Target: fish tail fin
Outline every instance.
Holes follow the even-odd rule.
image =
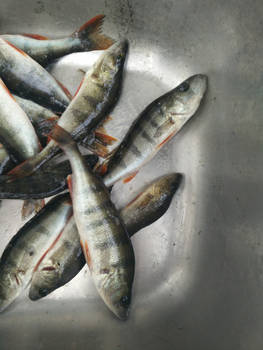
[[[48,160],[51,158],[52,154],[52,147],[48,145],[42,150],[42,151],[35,156],[26,160],[15,167],[10,171],[8,173],[8,182],[11,182],[19,178],[20,178],[31,175],[33,173],[40,167]]]
[[[99,142],[100,141],[95,140],[90,144],[82,144],[82,146],[86,147],[88,149],[96,155],[100,157],[105,158],[107,157],[109,152],[108,148]]]
[[[88,50],[102,50],[106,49],[111,46],[114,42],[114,40],[107,36],[101,33],[101,29],[104,19],[105,15],[98,15],[93,18],[81,26],[77,31],[73,33],[73,37],[74,36],[78,37],[81,41],[83,46]]]
[[[68,154],[76,151],[79,152],[77,144],[75,142],[71,136],[67,131],[57,124],[56,124],[49,134],[48,133],[48,137],[49,137],[56,142],[61,149],[68,155]]]
[[[21,213],[22,217],[22,220],[24,220],[28,218],[32,213],[37,213],[44,207],[45,203],[44,199],[34,200],[36,199],[27,199],[29,200],[24,200],[22,209]]]

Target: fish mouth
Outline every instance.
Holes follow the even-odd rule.
[[[30,300],[35,301],[40,299],[41,298],[46,296],[49,292],[50,291],[46,288],[30,288],[29,295],[28,295],[30,299]]]
[[[208,83],[208,77],[204,74],[196,74],[189,78],[188,81],[192,89],[196,95],[203,96],[205,93],[207,89]]]
[[[126,321],[128,319],[129,313],[129,308],[120,307],[115,310],[113,310],[114,314],[122,321]]]

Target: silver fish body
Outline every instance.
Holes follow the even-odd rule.
[[[53,76],[52,76],[41,66],[24,52],[3,39],[4,38],[0,38],[0,61],[1,77],[9,89],[13,92],[22,97],[30,99],[44,106],[44,107],[52,109],[56,113],[61,113],[65,110],[69,103],[70,99],[58,83]]]
[[[82,268],[85,264],[85,259],[80,245],[79,236],[74,217],[72,217],[65,227],[60,238],[40,263],[37,270],[34,272],[30,287],[29,296],[31,300],[37,300],[47,295],[56,289],[64,285],[72,279]],[[181,174],[171,174],[162,177],[146,188],[141,194],[137,196],[119,212],[122,218],[130,237],[142,228],[151,224],[162,216],[168,208],[175,193],[179,186],[181,178]]]
[[[25,112],[33,125],[37,134],[42,145],[46,144],[46,135],[50,132],[52,128],[59,119],[59,117],[57,116],[50,110],[30,100],[22,98],[16,95],[13,95],[15,99],[20,106]]]
[[[67,196],[61,195],[59,200],[51,200],[41,211],[38,215],[24,225],[10,241],[3,254],[0,261],[0,311],[2,311],[11,304],[31,280],[33,272],[40,260],[57,238],[62,231],[67,222],[72,215],[72,207]]]
[[[196,112],[205,93],[207,86],[207,76],[199,74],[193,76],[186,80],[177,87],[154,101],[149,105],[144,110],[135,121],[109,162],[108,167],[108,171],[104,178],[104,182],[106,186],[110,186],[122,178],[128,181],[135,175],[144,164],[151,160],[164,144],[172,138]]]
[[[107,49],[114,42],[109,38],[101,33],[101,28],[104,19],[104,15],[98,15],[86,23],[78,30],[68,37],[57,39],[49,39],[39,35],[31,34],[18,35],[8,34],[1,35],[0,37],[6,40],[22,50],[39,63],[45,66],[53,60],[70,53],[76,52]]]
[[[135,262],[133,249],[125,227],[114,205],[110,199],[110,194],[99,177],[98,177],[88,169],[76,145],[68,133],[56,125],[50,135],[60,146],[69,158],[72,170],[71,180],[69,181],[69,185],[72,198],[74,216],[77,228],[79,233],[81,245],[95,285],[101,297],[112,312],[119,318],[124,320],[127,318],[130,304]]]
[[[32,125],[29,119],[25,113],[18,104],[10,93],[5,85],[1,79],[0,81],[0,138],[5,147],[12,157],[18,162],[34,156],[40,151],[40,146],[38,138]]]

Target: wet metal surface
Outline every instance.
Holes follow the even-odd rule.
[[[136,260],[136,274],[130,319],[124,323],[114,318],[99,299],[86,268],[73,281],[41,301],[31,302],[25,294],[0,316],[0,349],[128,349],[203,350],[262,349],[263,337],[262,329],[263,321],[263,260],[262,207],[263,190],[262,175],[263,123],[262,56],[262,2],[193,0],[135,1],[131,0],[61,1],[9,1],[0,3],[0,32],[27,32],[59,36],[71,32],[97,13],[106,13],[105,31],[115,37],[127,36],[131,45],[121,100],[113,112],[114,120],[109,127],[114,130],[113,136],[121,137],[139,112],[152,100],[193,74],[204,73],[209,76],[209,90],[204,102],[196,116],[129,184],[115,186],[112,197],[119,206],[124,203],[157,176],[177,170],[185,175],[184,182],[164,217],[140,232],[133,238]],[[88,68],[99,53],[81,53],[65,57],[51,68],[54,73],[73,93],[82,75],[78,68]],[[0,212],[1,232],[0,253],[21,224],[19,220],[21,203],[17,201],[3,201]]]

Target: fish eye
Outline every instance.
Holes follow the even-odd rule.
[[[185,82],[183,82],[178,88],[179,91],[182,92],[186,92],[189,88],[190,87],[189,83]]]
[[[128,308],[130,304],[130,296],[126,296],[128,295],[124,296],[120,299],[120,305],[126,308]]]

